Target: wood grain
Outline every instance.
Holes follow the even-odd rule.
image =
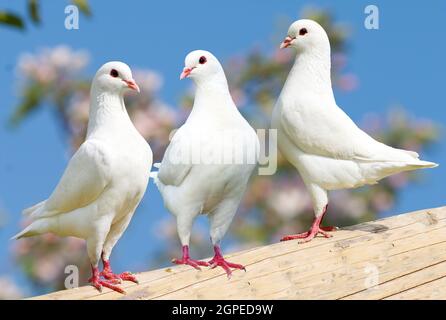
[[[197,271],[187,266],[176,266],[137,274],[140,285],[126,282],[122,286],[128,294],[124,295],[105,289],[100,293],[90,286],[56,292],[31,299],[287,299],[446,299],[446,207],[423,210],[344,228],[334,233],[334,237],[329,239],[318,238],[306,244],[298,244],[295,240],[237,252],[226,257],[231,261],[244,264],[248,272],[235,271],[229,281],[221,269]]]

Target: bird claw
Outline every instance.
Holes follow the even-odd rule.
[[[92,267],[92,277],[87,281],[93,285],[99,292],[102,292],[103,287],[105,287],[122,294],[126,293],[123,289],[118,286],[115,285],[117,284],[115,280],[116,279],[105,280],[101,279],[101,277],[105,270],[105,274],[106,273],[112,274],[110,270],[106,269],[102,272],[100,273],[97,267]]]
[[[119,278],[109,278],[103,277],[106,279],[107,279],[108,282],[114,284],[121,284],[122,282],[123,281]]]
[[[218,266],[222,267],[225,271],[227,275],[228,279],[230,279],[232,275],[232,271],[231,268],[243,270],[246,272],[246,268],[243,265],[239,264],[232,263],[227,261],[221,256],[214,256],[214,258],[213,259],[209,261],[210,268],[213,269],[217,267]]]
[[[122,280],[126,281],[130,281],[135,283],[138,284],[139,284],[139,282],[137,278],[130,272],[124,272],[119,275],[119,276]]]
[[[313,228],[307,232],[291,235],[286,236],[280,239],[282,240],[279,241],[286,241],[298,239],[303,239],[297,243],[300,243],[298,244],[306,243],[312,240],[319,234],[323,235],[326,238],[330,238],[333,236],[330,234],[326,232],[329,231],[334,231],[338,230],[338,227],[333,227],[329,226],[331,227],[319,227]]]
[[[122,281],[130,281],[139,284],[139,282],[135,276],[130,272],[124,272],[120,274],[115,274],[110,270],[105,270],[100,273],[101,277],[102,276],[110,282],[116,284],[122,283]]]
[[[98,279],[100,278],[98,277],[93,277],[89,279],[89,281],[98,291],[102,293],[102,288],[105,287],[122,294],[123,294],[127,293],[121,288],[115,285],[116,284],[111,281]]]
[[[186,257],[181,258],[183,259],[172,259],[172,263],[180,265],[180,264],[189,265],[198,270],[201,270],[200,266],[209,266],[209,263],[208,263],[204,261],[196,260]]]
[[[127,271],[120,274],[114,274],[112,270],[109,261],[103,258],[103,263],[104,267],[102,272],[99,273],[99,276],[101,276],[108,280],[112,283],[117,284],[122,283],[122,281],[129,281],[133,282],[137,284],[139,283],[135,276],[130,272]]]

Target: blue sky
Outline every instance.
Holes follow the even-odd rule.
[[[17,231],[21,209],[48,197],[64,169],[69,156],[64,139],[49,109],[44,107],[15,130],[7,129],[6,123],[17,101],[14,67],[21,52],[35,52],[38,48],[67,44],[76,49],[87,49],[92,58],[88,72],[92,75],[100,65],[109,60],[123,60],[131,66],[153,69],[163,75],[164,83],[161,93],[163,100],[175,106],[180,96],[191,85],[186,81],[178,81],[178,75],[182,68],[185,55],[196,48],[210,50],[223,61],[236,54],[244,53],[256,45],[268,50],[279,44],[271,41],[278,32],[285,36],[287,29],[277,30],[277,22],[283,17],[298,19],[302,8],[308,5],[331,9],[338,20],[351,25],[352,32],[348,69],[360,78],[360,86],[355,92],[337,93],[338,104],[356,121],[360,121],[365,114],[370,112],[383,113],[392,105],[401,104],[413,115],[420,118],[432,119],[441,124],[446,122],[444,95],[446,64],[445,22],[446,14],[446,2],[438,0],[421,5],[405,1],[373,1],[380,8],[380,29],[372,31],[363,28],[364,8],[370,1],[263,1],[174,1],[92,1],[93,18],[89,19],[81,18],[79,31],[69,31],[64,28],[64,8],[67,1],[42,1],[43,24],[40,28],[30,27],[25,33],[0,27],[0,38],[3,44],[0,57],[0,206],[7,214],[6,226],[0,230],[0,274],[12,274],[19,282],[22,278],[10,260],[8,238]],[[114,251],[114,259],[119,269],[146,270],[148,257],[156,248],[158,239],[154,235],[154,222],[167,214],[156,189],[151,183],[139,211]],[[400,201],[391,213],[396,213],[444,205],[444,178],[446,174],[446,164],[434,170],[426,170],[423,180],[404,189]],[[424,158],[444,164],[446,159],[446,140],[443,135],[434,152],[423,154]],[[17,0],[3,3],[0,7],[24,12],[25,1]],[[145,248],[135,252],[134,247]]]

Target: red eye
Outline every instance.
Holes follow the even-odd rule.
[[[302,36],[306,34],[307,33],[308,33],[307,29],[305,28],[303,28],[299,30],[299,35]]]
[[[202,64],[206,63],[207,61],[206,57],[205,56],[201,56],[199,60],[199,63]]]
[[[111,76],[116,78],[117,77],[119,76],[119,73],[116,69],[112,69],[110,72],[110,74]]]

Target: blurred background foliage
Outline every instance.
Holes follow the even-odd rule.
[[[75,51],[64,45],[23,54],[17,62],[19,101],[10,120],[11,126],[18,126],[34,112],[38,112],[42,108],[51,108],[70,149],[73,153],[84,140],[88,118],[89,88],[92,75],[85,75],[85,69],[89,62],[88,51]],[[296,170],[279,155],[277,173],[273,176],[253,176],[241,206],[225,240],[230,246],[229,251],[278,241],[281,236],[306,229],[313,219],[311,200]],[[225,68],[234,100],[250,123],[257,128],[268,128],[272,108],[294,60],[293,50],[274,50],[266,52],[257,48],[253,48],[244,55],[235,56],[227,61]],[[134,76],[143,94],[126,96],[126,103],[130,115],[136,127],[152,146],[156,162],[160,160],[168,143],[170,132],[181,124],[187,116],[193,101],[192,91],[184,93],[178,107],[169,106],[159,98],[159,91],[162,86],[162,76],[151,70],[134,70]],[[83,241],[72,238],[62,239],[49,235],[18,241],[14,246],[13,255],[28,279],[37,287],[52,290],[63,288],[64,266],[73,264],[80,265],[81,283],[85,283],[89,269]],[[349,225],[376,218],[383,212],[391,208],[398,199],[399,191],[408,183],[422,178],[422,172],[401,173],[384,180],[378,185],[351,190],[343,190],[331,193],[329,211],[325,223],[331,225]],[[390,106],[388,114],[367,114],[360,125],[374,137],[387,144],[420,152],[431,147],[438,137],[438,126],[428,120],[416,119],[405,112],[403,106]],[[349,27],[335,20],[329,10],[307,9],[300,16],[319,21],[328,32],[332,46],[332,61],[333,83],[336,90],[351,91],[357,87],[359,79],[353,74],[344,71],[348,63]],[[156,228],[165,245],[150,261],[152,267],[159,267],[180,253],[174,219],[166,214],[166,218],[158,222]],[[194,257],[210,256],[207,228],[200,224],[192,238]],[[12,13],[0,13],[0,23],[19,28],[24,28],[26,17]],[[38,12],[39,1],[28,1],[28,19],[37,25],[40,20]],[[292,19],[280,21],[280,35],[271,46],[276,49]],[[87,1],[71,1],[80,5],[85,15],[91,15]],[[0,277],[2,288],[12,285]],[[20,294],[12,287],[9,296],[13,297]]]
[[[17,29],[18,30],[25,30],[29,24],[37,26],[42,22],[40,11],[41,0],[15,0],[24,2],[25,12],[20,12],[20,13],[7,10],[0,10],[0,25]],[[88,0],[72,0],[66,2],[77,6],[80,12],[86,16],[91,16],[91,12]]]

